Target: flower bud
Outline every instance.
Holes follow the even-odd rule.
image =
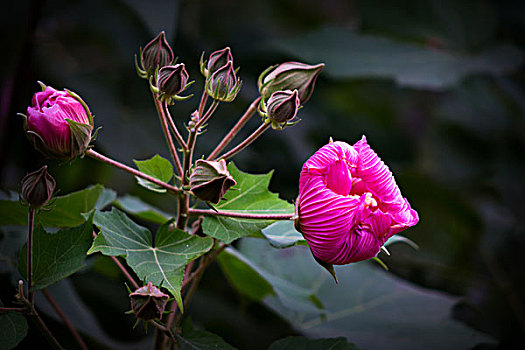
[[[222,159],[219,161],[209,161],[201,159],[196,162],[193,172],[190,177],[190,189],[199,199],[217,204],[231,186],[235,186],[236,182],[227,170],[226,160]]]
[[[155,71],[157,67],[161,68],[168,65],[172,64],[174,60],[174,56],[173,52],[166,39],[164,31],[162,31],[151,41],[145,46],[141,53],[141,59],[143,70],[145,70],[150,77]]]
[[[168,97],[173,97],[177,95],[185,89],[188,83],[189,75],[185,68],[185,65],[182,63],[171,66],[166,66],[162,67],[159,71],[157,84],[159,91],[162,96]]]
[[[296,123],[289,123],[297,114],[297,112],[300,107],[300,102],[297,89],[293,91],[287,90],[274,92],[266,102],[261,100],[260,105],[259,112],[263,117],[264,122],[268,123],[272,123],[272,127],[275,129],[281,129],[287,125],[292,125]]]
[[[35,93],[32,100],[32,106],[27,108],[27,116],[24,115],[26,132],[29,138],[33,143],[36,149],[44,155],[53,158],[71,159],[84,153],[87,148],[92,137],[93,125],[93,119],[88,107],[80,97],[71,91],[58,91],[48,86],[43,91]]]
[[[228,61],[224,66],[220,68],[207,78],[205,87],[207,94],[213,98],[213,99],[225,102],[230,102],[234,100],[238,93],[242,85],[242,81],[236,77],[236,75],[232,61]]]
[[[47,166],[43,166],[42,168],[26,175],[21,182],[21,190],[20,194],[22,201],[34,208],[39,208],[47,204],[52,197],[56,184],[54,179],[47,171]]]
[[[169,296],[161,292],[157,287],[153,286],[149,281],[147,285],[139,288],[130,294],[131,306],[137,318],[148,321],[157,318],[161,318],[168,300]]]
[[[318,76],[323,69],[325,65],[322,63],[315,65],[309,65],[297,62],[286,62],[275,67],[270,67],[259,76],[258,85],[260,94],[264,100],[268,99],[274,92],[281,90],[298,90],[300,100],[303,105],[309,100],[313,92],[315,83]]]
[[[229,62],[233,62],[233,57],[230,49],[231,48],[227,47],[221,50],[218,50],[210,54],[210,58],[209,58],[205,72],[205,76],[207,77],[213,74],[219,69],[224,66]]]

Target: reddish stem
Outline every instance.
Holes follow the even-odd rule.
[[[249,107],[245,112],[243,116],[240,118],[236,124],[228,133],[207,158],[207,160],[213,160],[233,139],[249,120],[250,120],[257,108],[257,105],[260,103],[261,97],[259,97],[251,103]]]
[[[85,152],[85,154],[93,158],[128,172],[134,175],[149,181],[157,185],[166,189],[170,192],[179,195],[182,191],[178,188],[169,184],[163,182],[139,171],[124,164],[120,163],[105,156],[97,152],[92,149],[90,149]]]
[[[62,320],[66,326],[72,334],[80,346],[83,350],[87,350],[89,349],[86,344],[71,323],[60,307],[55,301],[48,291],[47,289],[43,289],[42,291],[45,297]]]
[[[237,212],[227,211],[217,211],[205,209],[189,209],[188,214],[191,216],[197,216],[201,215],[212,216],[225,216],[230,217],[251,219],[270,220],[289,220],[293,219],[294,214],[253,214]]]
[[[263,124],[247,138],[242,142],[234,148],[219,157],[219,158],[226,159],[232,157],[241,151],[248,146],[267,130],[271,125],[270,123],[263,123]]]

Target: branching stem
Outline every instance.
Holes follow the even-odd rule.
[[[169,192],[173,194],[179,195],[183,192],[180,189],[172,185],[163,182],[159,180],[126,165],[111,159],[97,152],[92,149],[88,149],[85,153],[92,158],[103,162],[128,172],[136,176],[149,181],[165,189]]]
[[[227,159],[232,157],[244,149],[248,146],[267,130],[271,125],[270,123],[263,123],[263,124],[247,138],[242,142],[234,148],[219,157],[223,159]]]
[[[253,214],[241,212],[227,211],[219,211],[204,209],[189,209],[188,213],[190,217],[191,216],[198,216],[202,215],[209,216],[225,216],[230,217],[251,219],[268,220],[292,220],[295,214]]]
[[[43,289],[42,291],[45,297],[62,320],[73,336],[79,345],[83,350],[88,350],[89,348],[71,323],[63,311],[50,294],[47,289]]]
[[[33,267],[32,269],[33,261],[33,245],[34,227],[35,209],[31,205],[28,212],[28,234],[27,257],[27,293],[29,302],[32,306],[34,302],[34,293],[32,289],[33,279]]]
[[[228,133],[207,158],[207,160],[212,160],[216,158],[220,153],[233,139],[244,126],[251,118],[257,109],[258,104],[260,103],[261,97],[259,97],[253,101],[243,115],[238,121],[235,125]]]

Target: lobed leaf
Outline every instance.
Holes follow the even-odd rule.
[[[214,241],[208,237],[203,238],[189,234],[178,229],[170,229],[171,221],[164,223],[157,232],[154,245],[151,233],[148,229],[135,223],[119,210],[114,208],[109,212],[95,212],[94,224],[100,229],[100,233],[94,241],[88,253],[100,252],[105,255],[125,257],[128,264],[143,281],[144,283],[151,282],[156,285],[165,287],[173,294],[181,310],[183,310],[181,295],[182,280],[184,272],[184,268],[188,262],[199,257],[211,249]]]
[[[294,206],[286,201],[279,199],[278,195],[269,191],[268,186],[273,172],[261,175],[253,175],[240,171],[231,161],[228,166],[228,170],[233,178],[237,181],[237,185],[228,191],[215,208],[218,210],[224,210],[241,213],[262,214],[293,214],[294,210]],[[220,240],[228,244],[239,238],[247,236],[261,236],[261,230],[276,221],[274,220],[260,220],[213,216],[209,216],[204,219],[202,226],[203,231],[209,236]]]

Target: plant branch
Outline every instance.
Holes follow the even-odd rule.
[[[163,102],[161,105],[163,113],[179,144],[182,148],[182,149],[186,149],[188,147],[187,146],[184,140],[178,130],[169,111],[168,107],[166,102]]]
[[[229,144],[238,133],[251,118],[255,112],[259,103],[260,103],[261,97],[259,97],[253,101],[243,115],[238,121],[235,125],[228,133],[207,158],[207,160],[212,160],[219,155],[222,150]]]
[[[242,212],[226,211],[217,211],[206,209],[189,209],[188,213],[190,217],[191,216],[197,216],[201,215],[210,216],[225,216],[230,217],[251,219],[268,220],[290,220],[294,218],[294,214],[251,214]]]
[[[267,130],[271,125],[270,123],[263,123],[262,125],[247,138],[233,149],[222,155],[218,158],[227,159],[231,157],[232,157],[241,151],[248,146]]]
[[[170,133],[166,115],[163,106],[164,103],[159,100],[157,95],[153,93],[153,98],[161,124],[164,135],[173,160],[180,175],[183,176],[181,164],[178,156],[176,148]]]
[[[205,115],[201,117],[200,113],[199,116],[199,120],[195,126],[195,132],[198,132],[199,128],[211,117],[217,108],[219,104],[219,101],[217,100],[213,100],[212,104],[210,106]]]
[[[73,326],[63,311],[50,294],[47,289],[43,289],[42,291],[45,297],[62,320],[66,326],[72,334],[78,343],[80,347],[84,350],[88,350],[89,349],[77,331]]]
[[[182,191],[178,188],[172,185],[163,182],[159,180],[126,165],[118,162],[107,157],[97,152],[92,149],[88,149],[85,153],[92,158],[101,161],[118,168],[122,170],[126,171],[136,176],[149,181],[159,186],[168,190],[168,192],[178,195],[180,195]]]
[[[23,293],[23,282],[19,280],[17,299],[24,304],[26,310],[27,318],[31,319],[43,336],[54,349],[59,350],[64,350],[64,348],[59,344],[57,340],[46,325],[36,310],[33,304],[27,299],[25,297]]]
[[[121,271],[124,275],[128,281],[133,287],[134,289],[138,289],[139,287],[138,283],[137,283],[121,262],[119,261],[117,257],[113,256],[110,257],[117,266]],[[94,232],[93,231],[93,235],[96,239],[97,236],[98,235]]]
[[[20,308],[21,307],[0,307],[0,313],[15,312],[23,314],[27,314],[28,313],[28,309],[24,307]]]
[[[32,306],[34,302],[34,293],[32,289],[33,280],[33,267],[32,269],[33,261],[33,245],[34,227],[35,209],[31,205],[28,212],[28,235],[27,258],[27,293],[29,302]]]

